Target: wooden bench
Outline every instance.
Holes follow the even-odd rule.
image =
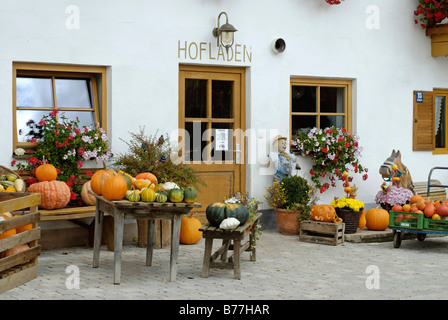
[[[202,274],[203,279],[208,277],[210,268],[229,269],[234,269],[234,279],[241,279],[241,266],[240,261],[241,253],[245,251],[250,251],[250,261],[256,261],[256,236],[255,234],[258,223],[262,213],[257,213],[252,221],[249,221],[243,225],[231,230],[225,230],[212,226],[207,223],[202,226],[199,230],[203,232],[203,238],[205,238],[205,247]],[[222,239],[222,246],[212,255],[213,239]],[[233,250],[233,255],[227,258],[228,250]],[[248,241],[243,244],[242,243],[248,234],[249,236]],[[221,257],[221,262],[214,262],[220,255]]]

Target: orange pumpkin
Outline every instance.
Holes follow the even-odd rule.
[[[411,204],[421,201],[422,201],[423,203],[424,199],[423,197],[418,195],[415,195],[411,197],[409,201],[410,201],[410,205]]]
[[[366,225],[369,230],[382,231],[389,227],[389,214],[385,209],[377,208],[372,208],[367,211],[366,216]]]
[[[16,233],[19,233],[33,229],[32,228],[32,224],[31,223],[17,227],[16,228]],[[20,215],[14,215],[14,219],[16,217],[20,217]]]
[[[111,176],[106,180],[105,181],[102,190],[102,196],[107,200],[112,201],[116,200],[120,200],[124,198],[128,189],[127,188],[127,183],[125,179],[120,175],[113,175],[115,176]]]
[[[335,210],[333,206],[329,205],[321,204],[323,205],[316,205],[311,208],[310,215],[312,219],[316,221],[327,222],[331,222],[335,219],[336,215],[336,214]]]
[[[59,209],[65,207],[69,203],[71,194],[70,190],[68,186],[65,182],[61,181],[54,180],[52,181],[44,181],[35,183],[28,187],[27,192],[34,193],[41,193],[41,203],[38,207],[45,209]]]
[[[16,234],[16,229],[14,228],[10,229],[0,232],[0,240],[12,236]],[[10,218],[9,216],[4,214],[0,214],[0,218],[1,217],[6,220]]]
[[[360,219],[359,218],[358,228],[360,229],[364,229],[366,225],[366,216],[364,208],[361,212]]]
[[[424,213],[425,217],[430,218],[435,214],[436,210],[435,206],[432,204],[428,204],[424,209]]]
[[[89,193],[89,190],[91,190],[91,181],[87,181],[87,182],[83,184],[80,195],[81,195],[81,198],[85,204],[91,206],[96,205],[96,200],[95,196]]]
[[[35,175],[36,175],[36,179],[40,182],[45,181],[49,181],[56,180],[57,178],[57,171],[55,167],[51,164],[47,163],[48,164],[39,165],[41,166],[37,167]]]
[[[157,185],[158,181],[157,182],[157,177],[153,174],[149,172],[143,172],[145,173],[141,173],[135,176],[135,179],[140,179],[149,180],[156,185]]]
[[[202,236],[202,231],[199,231],[199,229],[202,225],[199,219],[198,219],[194,217],[190,214],[190,215],[182,217],[181,222],[180,239],[180,243],[188,245],[193,244],[195,244],[201,240]]]
[[[105,181],[115,173],[111,170],[107,170],[101,169],[97,171],[96,171],[91,178],[91,187],[92,191],[99,195],[102,195],[102,191],[103,187]]]

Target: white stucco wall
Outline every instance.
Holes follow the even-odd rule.
[[[448,165],[448,156],[412,151],[412,124],[413,90],[431,90],[435,88],[448,88],[448,58],[432,58],[430,52],[430,40],[413,21],[413,11],[417,4],[415,0],[377,0],[371,8],[372,0],[347,0],[339,6],[329,6],[322,0],[192,0],[112,1],[1,0],[0,5],[0,99],[2,138],[0,142],[0,164],[9,165],[12,159],[12,62],[18,61],[108,66],[108,128],[114,154],[125,152],[125,146],[119,138],[126,138],[140,126],[144,126],[148,132],[172,132],[178,126],[178,67],[180,63],[247,67],[246,86],[247,129],[278,129],[280,134],[289,135],[289,83],[291,77],[315,77],[353,79],[353,126],[363,148],[362,162],[369,170],[369,179],[363,182],[358,176],[354,182],[359,185],[359,199],[371,203],[382,181],[378,173],[379,167],[395,148],[401,150],[403,163],[408,166],[415,181],[425,181],[431,167]],[[239,30],[234,37],[241,50],[245,46],[252,57],[238,61],[217,60],[217,50],[212,32],[221,11],[228,12],[230,22]],[[271,178],[260,174],[260,163],[247,166],[247,192],[261,199]],[[185,43],[211,43],[210,50],[194,59],[179,48]],[[73,13],[65,11],[71,5],[79,9],[79,29],[67,28],[66,23]],[[286,51],[281,54],[274,54],[270,48],[272,39],[280,37],[286,41]],[[329,189],[322,198],[323,203],[343,194],[342,190]],[[377,13],[378,29],[369,29],[365,24]],[[446,173],[442,173],[437,178],[448,184]]]

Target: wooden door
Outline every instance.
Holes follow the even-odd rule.
[[[189,66],[181,65],[179,75],[179,127],[182,159],[196,169],[206,185],[198,193],[198,200],[203,206],[197,213],[204,213],[208,204],[219,201],[226,197],[232,196],[237,192],[245,193],[245,161],[244,142],[245,120],[244,89],[245,77],[244,68],[226,68]]]

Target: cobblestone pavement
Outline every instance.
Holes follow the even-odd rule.
[[[209,278],[201,278],[204,243],[203,239],[196,245],[180,245],[177,280],[169,283],[169,248],[154,249],[153,266],[145,266],[145,249],[132,244],[126,244],[123,251],[121,285],[113,285],[113,253],[102,247],[99,268],[92,268],[93,248],[81,247],[61,249],[43,250],[38,261],[38,277],[1,295],[3,300],[24,300],[39,299],[62,300],[145,300],[150,299],[173,300],[219,300],[230,299],[253,300],[362,299],[411,300],[418,299],[445,299],[448,286],[448,237],[428,238],[423,242],[416,240],[403,240],[400,248],[394,248],[392,242],[372,243],[345,243],[338,246],[330,246],[300,242],[297,236],[284,236],[273,230],[266,230],[257,243],[257,261],[251,263],[248,252],[242,254],[242,280],[233,279],[233,270],[210,269]],[[66,267],[76,265],[80,270],[79,289],[68,289],[66,283],[72,273],[66,273]]]

